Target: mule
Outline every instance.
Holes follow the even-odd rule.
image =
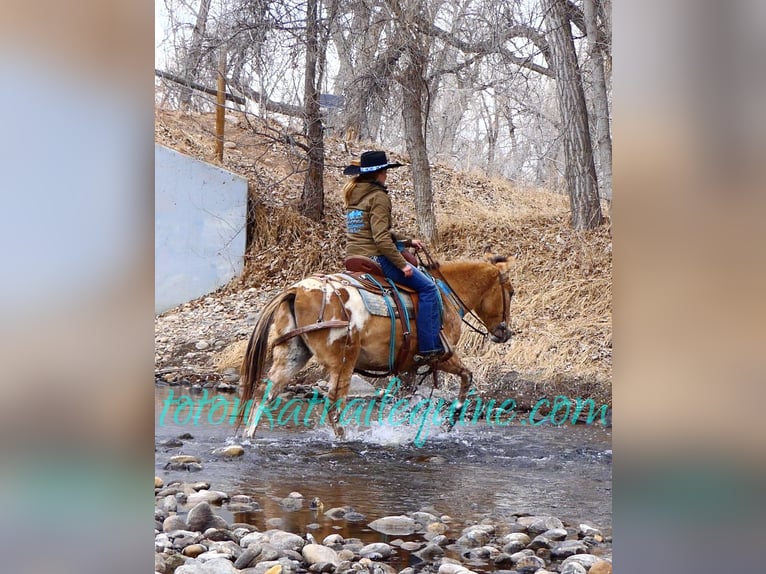
[[[277,396],[313,355],[329,377],[329,401],[342,407],[347,395],[352,374],[356,371],[368,373],[388,371],[390,354],[391,318],[370,315],[358,290],[339,275],[325,275],[306,278],[294,284],[273,298],[262,311],[248,343],[241,370],[241,404],[256,403]],[[453,350],[460,337],[464,314],[469,313],[479,318],[487,330],[486,334],[494,343],[506,343],[511,337],[509,315],[513,288],[509,278],[511,263],[507,258],[486,253],[484,260],[444,262],[429,272],[447,284],[455,296],[443,296],[443,333]],[[465,400],[472,381],[472,374],[464,365],[457,353],[453,352],[447,360],[431,365],[432,370],[456,374],[460,379],[458,405]],[[412,352],[406,353],[399,372],[414,372],[417,368]],[[338,424],[339,407],[329,418],[336,437],[343,438],[343,429]],[[395,347],[397,354],[404,341],[402,325],[397,325]],[[251,422],[244,434],[249,438],[255,434],[256,422]],[[416,350],[416,330],[411,328],[410,346]],[[237,428],[243,423],[245,411],[239,410]],[[271,363],[265,381],[263,375],[270,355]],[[270,397],[263,397],[267,385],[266,380],[270,383]]]

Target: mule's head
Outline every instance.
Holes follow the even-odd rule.
[[[506,343],[513,335],[510,327],[510,303],[514,291],[510,279],[510,272],[513,259],[493,254],[490,249],[486,249],[484,259],[497,269],[496,281],[492,282],[475,311],[487,328],[492,341],[496,343]]]

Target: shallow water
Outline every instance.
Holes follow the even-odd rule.
[[[585,522],[611,533],[611,429],[587,425],[530,427],[517,424],[503,428],[480,425],[457,426],[450,432],[434,430],[421,448],[413,445],[414,429],[407,427],[375,426],[361,430],[349,429],[347,441],[337,442],[329,427],[269,430],[260,428],[254,440],[237,438],[231,425],[212,425],[202,416],[197,425],[178,425],[169,416],[156,430],[156,472],[165,482],[209,480],[211,489],[254,496],[263,510],[251,513],[230,513],[223,507],[216,511],[228,521],[248,522],[263,530],[267,519],[281,517],[284,529],[302,534],[310,531],[318,541],[331,532],[347,537],[358,537],[366,542],[387,541],[389,537],[366,528],[368,523],[382,516],[403,514],[429,507],[438,515],[447,514],[455,519],[448,537],[457,537],[462,526],[488,518],[498,521],[514,521],[514,513],[554,515],[571,524]],[[319,497],[325,510],[339,506],[350,506],[365,517],[359,522],[332,520],[307,507],[314,497]],[[195,473],[162,469],[173,454],[192,454],[202,458],[204,470]],[[235,442],[245,447],[245,455],[235,460],[216,460],[211,453],[214,448]],[[278,502],[294,490],[304,494],[304,509],[286,513]],[[159,446],[161,442],[187,432],[194,436],[177,449]],[[170,389],[159,387],[156,391],[156,408],[158,417]]]

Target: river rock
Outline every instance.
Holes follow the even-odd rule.
[[[552,529],[559,529],[564,527],[560,519],[552,516],[532,516],[528,517],[519,517],[517,520],[518,523],[525,527],[530,534],[535,535],[541,534],[546,531]]]
[[[581,565],[586,568],[586,571],[590,569],[599,558],[595,556],[590,554],[575,554],[565,559],[562,563],[562,568],[568,564],[568,563],[575,562]]]
[[[254,531],[248,534],[247,534],[240,539],[240,546],[246,548],[253,544],[263,544],[268,542],[268,536],[266,533]]]
[[[377,392],[375,387],[363,378],[357,374],[353,374],[350,380],[348,394],[349,397],[370,397],[377,396]]]
[[[398,542],[392,541],[391,544],[394,545],[399,546],[400,548],[409,552],[415,552],[420,550],[424,548],[424,543],[415,541],[402,541],[397,538]]]
[[[538,535],[530,542],[529,546],[532,550],[547,549],[551,549],[555,543],[543,535]]]
[[[445,562],[447,563],[442,563],[439,567],[438,574],[476,574],[461,564],[457,564],[449,562]]]
[[[265,533],[269,535],[269,543],[279,550],[291,550],[299,552],[306,542],[302,537],[296,534],[279,530]]]
[[[448,526],[440,522],[432,522],[426,526],[426,533],[430,535],[439,535],[443,534],[448,530]]]
[[[612,574],[612,565],[610,561],[604,560],[599,559],[592,565],[589,571],[589,574]]]
[[[346,513],[344,517],[347,522],[362,522],[366,520],[366,516],[352,509]]]
[[[372,554],[378,554],[385,558],[390,557],[393,553],[393,548],[389,544],[380,542],[378,543],[374,543],[368,544],[363,547],[359,550],[359,554],[363,557],[367,557],[367,555]]]
[[[581,538],[590,537],[603,536],[600,530],[587,524],[579,524],[578,529],[578,537]]]
[[[188,526],[186,521],[178,515],[171,515],[163,521],[162,528],[162,532],[170,532],[178,530],[196,530]]]
[[[416,530],[417,523],[411,518],[404,515],[398,516],[389,516],[378,519],[368,524],[369,527],[376,531],[389,535],[399,536],[413,534]]]
[[[202,462],[200,458],[196,456],[190,455],[175,455],[170,457],[169,462],[175,464],[197,463],[201,463]]]
[[[474,548],[486,545],[489,541],[494,528],[487,525],[474,525],[463,530],[463,534],[456,542],[457,545],[467,548]]]
[[[203,536],[208,539],[215,542],[223,542],[230,541],[238,544],[240,538],[227,528],[217,528],[211,527],[203,531]]]
[[[155,488],[162,488],[164,485],[164,481],[159,477],[155,476]]]
[[[194,558],[208,551],[207,547],[201,544],[192,544],[187,546],[182,550],[182,554],[189,557]]]
[[[177,512],[177,501],[175,495],[168,495],[162,500],[161,507],[165,512]]]
[[[523,558],[528,556],[532,556],[535,554],[533,550],[525,549],[513,554],[510,556],[512,563],[516,563]]]
[[[540,569],[545,567],[545,561],[541,558],[535,555],[530,556],[525,556],[515,563],[515,569],[522,573],[527,572],[534,573]]]
[[[344,517],[348,509],[344,507],[335,507],[325,511],[324,515],[334,520],[341,519]]]
[[[298,511],[302,509],[303,503],[303,499],[301,498],[292,497],[288,496],[280,501],[280,504],[283,509],[287,511]]]
[[[561,566],[560,574],[586,574],[588,572],[584,566],[576,562],[570,562]]]
[[[415,556],[427,562],[433,562],[444,556],[444,549],[440,546],[436,544],[430,544],[422,549],[415,552]],[[402,544],[402,548],[404,548],[404,544]]]
[[[411,513],[411,517],[423,528],[427,528],[431,524],[440,522],[438,517],[431,513],[423,511],[416,511],[418,512]]]
[[[341,549],[344,541],[343,537],[339,534],[330,534],[323,539],[322,544],[331,548],[337,550]]]
[[[190,504],[196,504],[204,501],[213,504],[220,504],[228,499],[229,497],[227,493],[220,491],[202,489],[189,495],[187,501]]]
[[[568,535],[568,531],[563,528],[559,529],[551,529],[546,531],[541,535],[550,540],[555,541],[562,541],[566,539]]]
[[[301,553],[304,559],[310,564],[318,564],[324,562],[332,563],[334,566],[338,566],[340,560],[336,551],[328,547],[316,544],[307,544],[301,548]]]
[[[248,568],[248,567],[257,565],[257,558],[261,553],[262,548],[260,544],[256,543],[249,544],[235,561],[234,564],[235,568],[240,569]]]
[[[588,548],[582,541],[576,540],[568,540],[556,544],[551,550],[551,557],[555,560],[560,560],[565,559],[576,554],[584,554],[588,552]]]
[[[223,447],[217,448],[212,451],[212,454],[217,457],[226,458],[234,458],[242,456],[245,452],[243,447],[240,445],[234,444]]]
[[[202,532],[207,529],[212,522],[215,515],[207,501],[203,501],[195,505],[188,513],[186,522],[188,525],[189,530],[194,531]]]

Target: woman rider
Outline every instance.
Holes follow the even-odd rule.
[[[437,288],[430,277],[408,263],[400,252],[405,247],[423,248],[420,240],[403,237],[391,231],[391,203],[385,183],[388,169],[402,166],[402,163],[389,163],[384,151],[367,151],[362,153],[359,162],[346,167],[343,174],[354,176],[344,187],[343,192],[346,210],[347,256],[366,256],[376,261],[382,268],[385,276],[397,283],[416,289],[419,296],[418,314],[416,323],[417,331],[418,352],[414,358],[416,363],[436,363],[446,355],[439,336],[441,321]]]

